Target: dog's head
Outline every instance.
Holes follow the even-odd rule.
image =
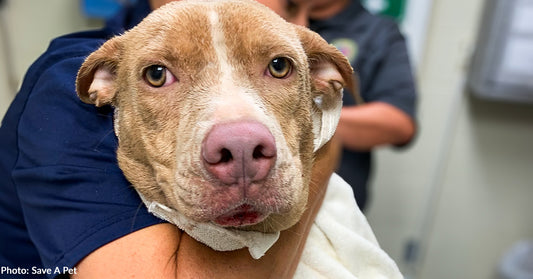
[[[305,208],[314,153],[332,137],[340,114],[343,86],[353,87],[352,70],[344,56],[316,34],[304,28],[288,23],[267,8],[252,1],[176,1],[156,10],[132,30],[110,40],[87,58],[78,73],[77,90],[82,101],[100,106],[109,104],[115,107],[115,129],[119,142],[117,153],[119,164],[126,177],[144,197],[176,209],[194,221],[213,222],[222,226],[269,232],[283,230],[295,224]]]

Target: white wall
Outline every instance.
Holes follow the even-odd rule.
[[[23,76],[29,66],[47,47],[51,39],[60,35],[80,30],[84,30],[95,27],[100,25],[100,22],[90,21],[83,17],[80,10],[80,1],[66,0],[48,0],[44,1],[36,0],[6,0],[6,4],[0,12],[4,20],[0,22],[7,31],[9,38],[8,44],[11,51],[11,59],[15,64],[8,69],[6,68],[7,59],[5,55],[6,51],[3,42],[0,45],[0,116],[3,117],[4,113],[15,94],[8,78],[8,70],[14,78],[13,82],[15,87],[19,86]]]
[[[416,142],[411,148],[401,153],[388,149],[380,150],[377,155],[377,164],[373,188],[374,196],[368,215],[371,223],[382,245],[397,261],[408,277],[433,279],[446,278],[497,278],[497,265],[504,250],[517,240],[533,238],[533,219],[529,216],[533,209],[533,105],[525,105],[488,102],[472,98],[464,85],[479,26],[481,13],[485,3],[481,0],[434,0],[429,23],[425,51],[417,72],[421,97],[419,109],[420,133]],[[422,243],[421,258],[414,273],[404,262],[403,255],[406,241],[412,238],[419,239]]]

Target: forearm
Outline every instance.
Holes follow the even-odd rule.
[[[76,274],[70,276],[74,279],[97,278],[175,278],[175,264],[174,257],[176,250],[179,245],[182,233],[176,226],[167,223],[150,226],[134,232],[111,242],[94,251],[78,263],[76,267]]]
[[[389,144],[398,145],[405,144],[411,140],[415,132],[416,127],[411,118],[401,110],[391,105],[381,102],[374,102],[356,106],[343,108],[336,134],[347,149],[358,151],[367,151],[377,146]]]

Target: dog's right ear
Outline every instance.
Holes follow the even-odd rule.
[[[76,90],[79,97],[82,101],[89,104],[93,104],[99,107],[108,104],[112,104],[116,93],[116,71],[119,62],[122,49],[121,37],[114,37],[105,43],[97,50],[88,56],[78,71],[76,82]]]

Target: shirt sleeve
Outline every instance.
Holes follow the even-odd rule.
[[[405,39],[395,23],[390,20],[384,19],[379,19],[367,27],[371,30],[367,33],[372,35],[361,54],[356,65],[361,82],[361,93],[364,100],[370,102],[381,101],[392,105],[398,108],[414,119],[416,118],[416,91],[415,82],[406,45]]]
[[[38,251],[45,268],[72,267],[87,255],[99,247],[113,240],[144,227],[163,222],[147,212],[136,192],[124,177],[117,164],[116,155],[117,140],[113,131],[113,111],[111,107],[98,108],[82,103],[78,98],[75,91],[75,79],[77,71],[85,56],[74,56],[69,58],[64,58],[47,66],[34,84],[21,115],[18,130],[19,155],[12,176],[15,183],[29,234]]]

